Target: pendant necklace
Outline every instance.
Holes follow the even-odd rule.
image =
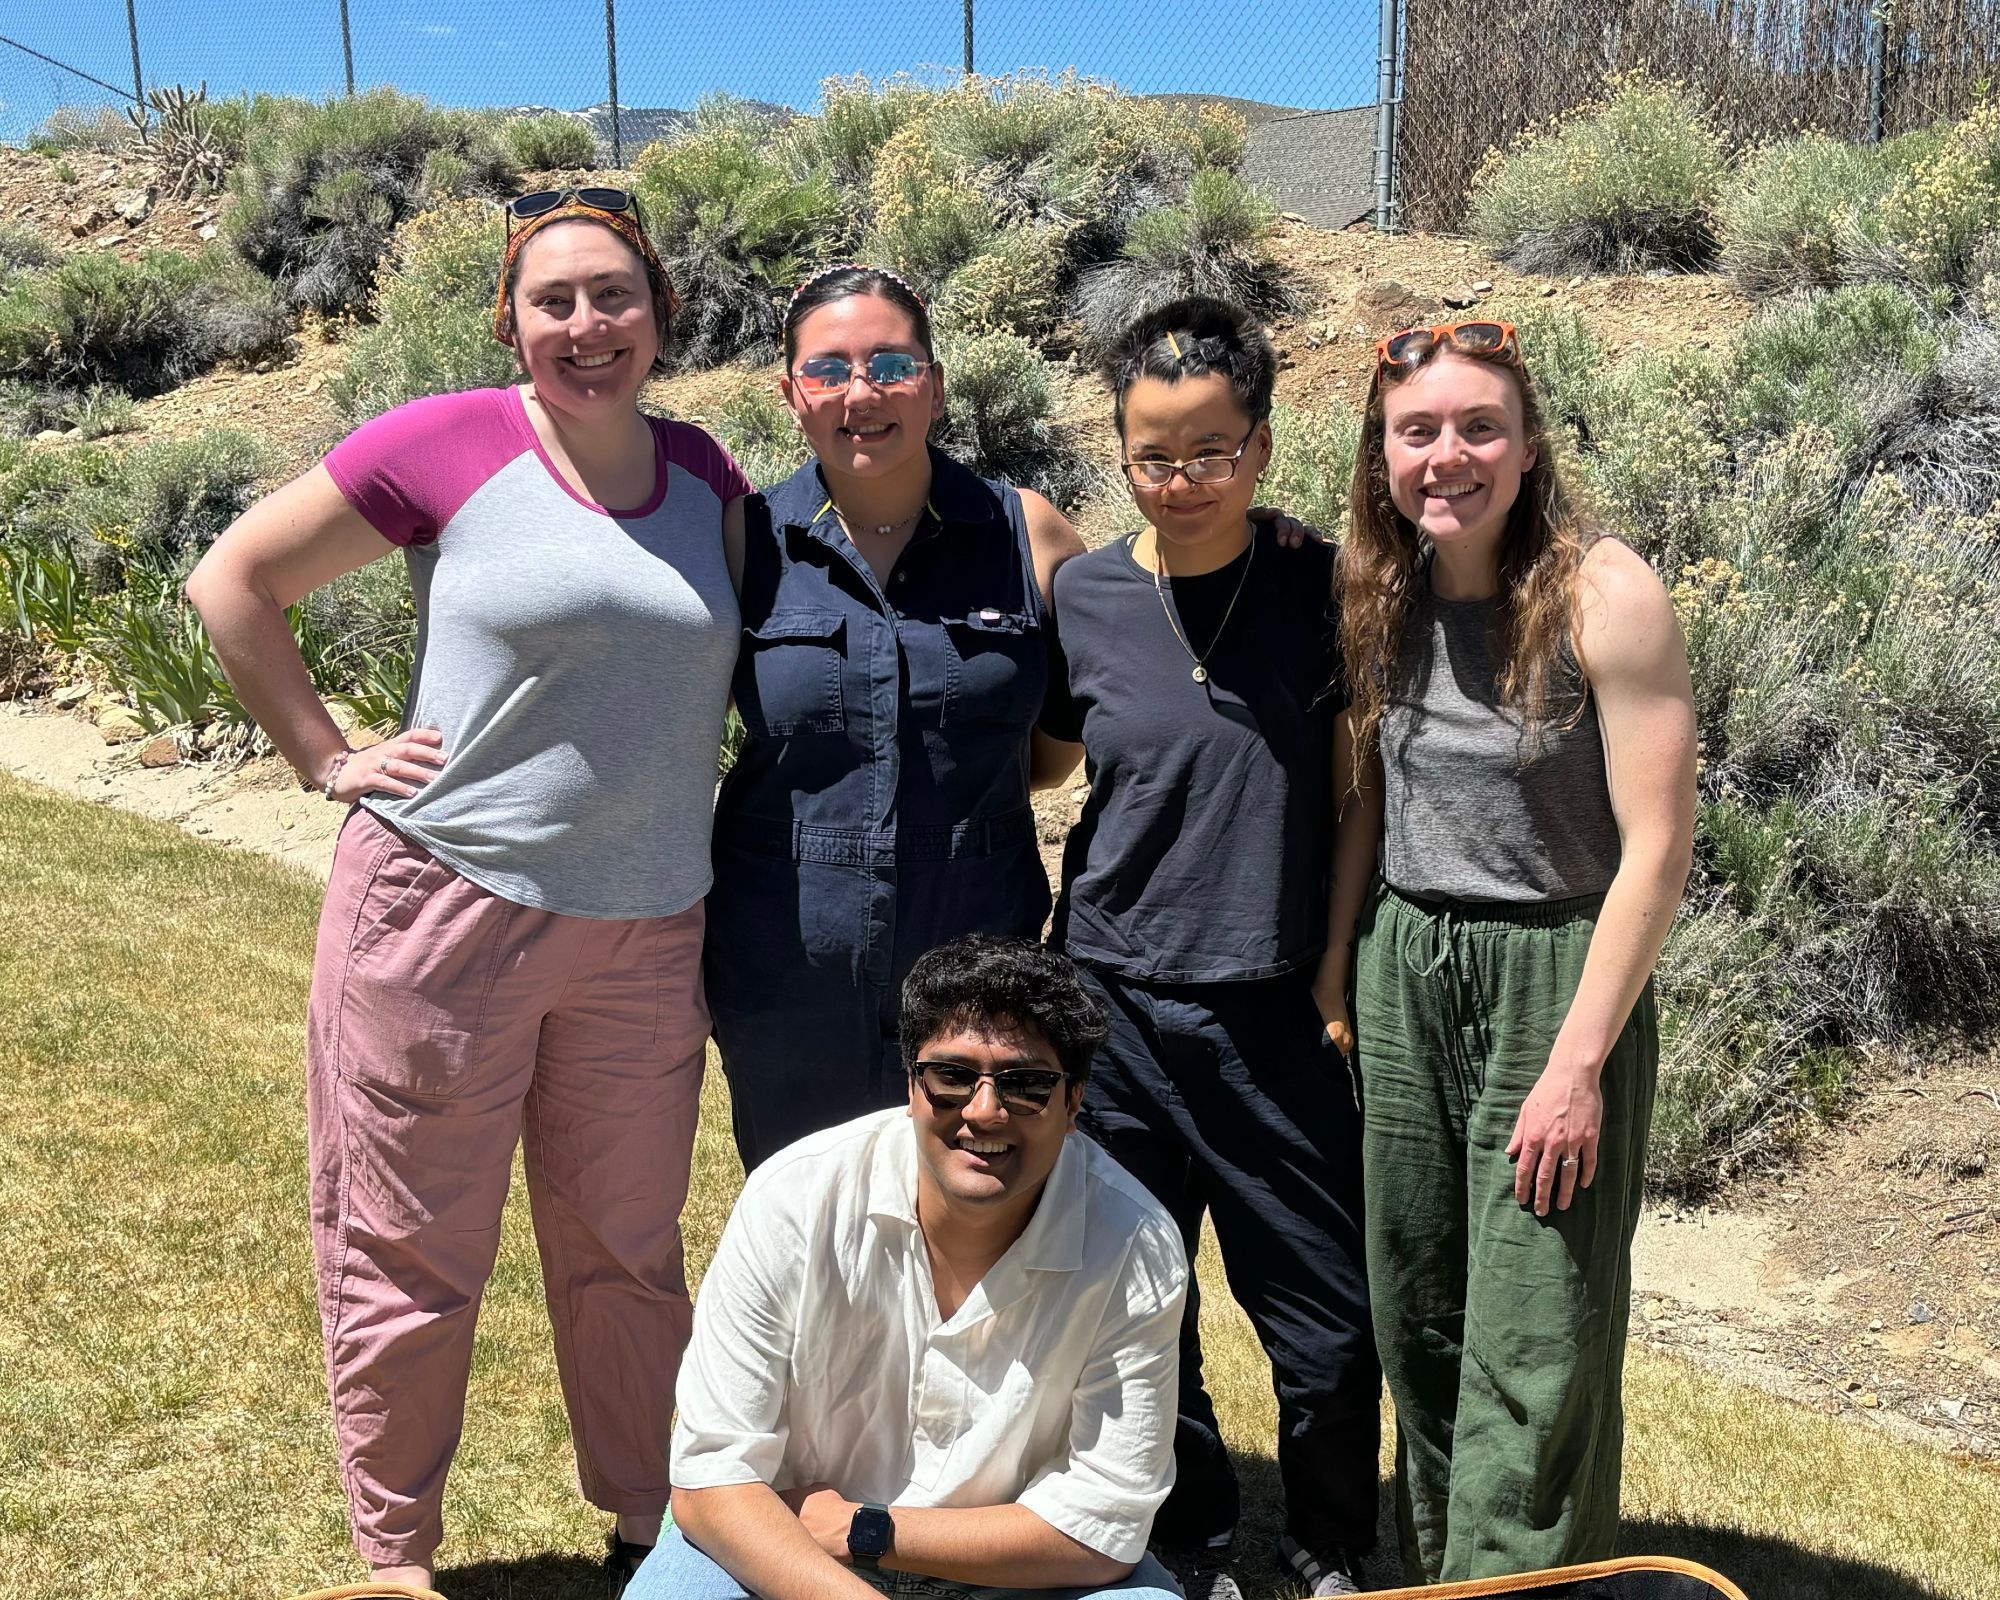
[[[1157,537],[1152,577],[1163,611],[1177,640],[1193,662],[1191,677],[1196,684],[1206,684],[1209,676],[1205,664],[1221,640],[1245,586],[1254,557],[1256,542],[1253,534],[1247,548],[1247,555],[1239,581],[1207,650],[1197,656],[1177,622],[1161,581],[1161,571],[1164,565],[1163,555],[1158,546]]]

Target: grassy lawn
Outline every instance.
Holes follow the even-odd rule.
[[[305,876],[141,820],[0,779],[0,1518],[0,1568],[12,1600],[139,1595],[165,1600],[277,1597],[356,1576],[335,1483],[304,1218],[302,1025],[319,885]],[[1695,1556],[1731,1573],[1755,1599],[2000,1595],[2000,1476],[1731,1386],[1693,1368],[1634,1353],[1625,1547]],[[457,1600],[547,1600],[598,1593],[589,1564],[606,1520],[577,1500],[524,1204],[517,1182],[500,1262],[482,1314],[464,1444],[451,1480],[440,1586]],[[1284,1594],[1262,1563],[1274,1527],[1273,1408],[1261,1361],[1211,1262],[1207,1308],[1211,1381],[1244,1467],[1252,1593]],[[719,1074],[711,1078],[687,1232],[694,1266],[705,1264],[738,1181]]]

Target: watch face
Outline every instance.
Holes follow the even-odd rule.
[[[848,1537],[848,1547],[852,1554],[878,1558],[888,1553],[893,1526],[890,1515],[885,1509],[875,1506],[863,1506],[853,1514]]]

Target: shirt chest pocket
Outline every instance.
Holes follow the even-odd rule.
[[[735,678],[736,705],[748,732],[756,736],[777,736],[813,732],[840,732],[845,726],[842,683],[847,637],[846,619],[835,611],[788,609],[774,612],[757,625],[744,628],[743,653]]]
[[[946,727],[1013,729],[1025,734],[1040,711],[1047,684],[1046,640],[1039,622],[1033,615],[984,607],[944,621],[945,681],[941,721]]]

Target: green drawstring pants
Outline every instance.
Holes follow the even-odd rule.
[[[1377,882],[1360,916],[1355,964],[1357,1059],[1363,1088],[1366,1248],[1375,1335],[1398,1420],[1398,1515],[1409,1581],[1463,1581],[1602,1559],[1614,1553],[1624,1432],[1621,1387],[1630,1293],[1630,1246],[1639,1215],[1658,1052],[1656,1012],[1650,985],[1634,1008],[1602,1071],[1603,1118],[1595,1183],[1541,1218],[1515,1200],[1508,1146],[1521,1105],[1543,1070],[1580,979],[1601,896],[1521,906],[1414,901]]]

